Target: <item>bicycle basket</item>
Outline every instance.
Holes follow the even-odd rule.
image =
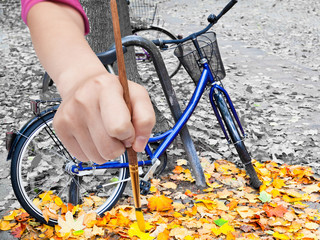
[[[152,0],[130,0],[129,7],[129,11],[131,24],[133,28],[144,28],[148,27],[153,24],[156,18],[157,8],[157,4]]]
[[[216,34],[213,32],[208,32],[197,37],[198,42],[203,54],[207,59],[211,70],[216,81],[222,80],[226,75],[225,71],[219,50],[218,45],[216,38]],[[199,80],[203,69],[200,63],[200,57],[192,41],[190,40],[180,45],[175,49],[174,53],[182,64],[196,85]]]

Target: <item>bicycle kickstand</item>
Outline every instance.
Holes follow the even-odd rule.
[[[149,192],[151,186],[150,179],[153,178],[154,173],[156,169],[160,164],[161,163],[159,159],[155,159],[155,161],[154,163],[145,175],[140,181],[140,194],[143,195],[147,195]],[[154,162],[154,159],[153,160]]]

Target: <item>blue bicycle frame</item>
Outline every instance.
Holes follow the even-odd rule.
[[[154,162],[154,160],[159,158],[169,146],[173,141],[180,131],[185,125],[189,119],[196,107],[209,82],[211,85],[209,96],[212,107],[219,123],[226,138],[230,143],[230,139],[228,135],[218,110],[214,101],[214,95],[216,91],[220,91],[225,97],[233,115],[236,120],[237,124],[243,135],[245,135],[238,116],[230,98],[226,90],[220,85],[215,82],[214,77],[207,62],[202,64],[203,70],[200,79],[192,96],[186,108],[179,119],[176,123],[173,128],[160,135],[150,138],[148,142],[149,143],[159,142],[162,141],[156,150],[153,153],[148,143],[145,150],[145,151],[151,160],[143,161],[138,161],[138,166],[148,165],[152,165]],[[82,163],[77,166],[73,166],[72,170],[76,175],[79,171],[83,171],[95,169],[121,168],[125,168],[129,166],[128,163],[112,162],[108,162],[101,165],[95,164],[91,167],[82,167]]]

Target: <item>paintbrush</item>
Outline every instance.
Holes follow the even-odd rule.
[[[112,18],[114,35],[115,42],[118,67],[118,74],[120,82],[123,88],[124,94],[124,99],[131,114],[132,114],[132,109],[130,101],[128,83],[127,79],[124,59],[122,45],[120,27],[119,18],[116,0],[111,0],[110,2]],[[127,148],[127,152],[129,160],[129,169],[131,178],[132,188],[134,198],[135,210],[137,221],[140,231],[145,232],[145,223],[143,215],[141,210],[140,191],[140,185],[139,181],[138,168],[137,153],[131,148]]]

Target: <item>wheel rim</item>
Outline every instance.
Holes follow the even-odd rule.
[[[46,124],[42,123],[35,129],[32,132],[25,141],[18,156],[16,166],[16,174],[17,180],[16,182],[21,200],[18,198],[23,207],[30,210],[38,217],[43,218],[42,211],[46,206],[44,196],[51,196],[55,199],[57,195],[65,204],[68,202],[68,187],[74,177],[66,172],[65,167],[66,161],[72,161],[66,157],[66,154],[63,155],[61,150],[52,149],[53,142],[49,135],[42,132],[47,128]],[[113,206],[114,202],[122,193],[125,186],[124,182],[113,184],[111,187],[98,189],[97,186],[113,181],[122,180],[127,177],[127,170],[124,168],[121,169],[105,170],[100,171],[96,170],[87,175],[81,177],[82,182],[78,182],[81,199],[84,204],[87,197],[92,198],[91,194],[99,199],[100,203],[94,203],[93,210],[100,214],[109,209]],[[121,162],[127,161],[124,154],[117,160]],[[47,121],[48,126],[52,126],[52,118]],[[42,198],[38,196],[43,193]],[[37,204],[40,199],[40,205]],[[51,221],[56,222],[53,218]],[[52,194],[48,191],[51,190]]]

